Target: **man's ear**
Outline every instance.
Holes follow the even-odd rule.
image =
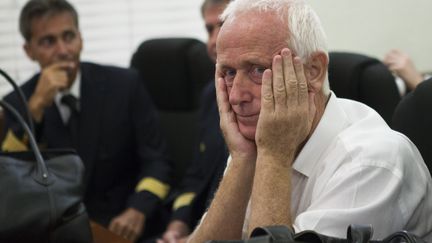
[[[311,56],[305,65],[305,71],[306,77],[308,81],[308,86],[310,91],[317,93],[321,91],[325,80],[328,67],[328,59],[327,55],[323,52],[316,52]]]
[[[29,42],[27,41],[23,44],[23,48],[25,52],[30,59],[34,61],[35,59],[34,54],[31,47]]]

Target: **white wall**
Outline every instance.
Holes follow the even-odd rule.
[[[392,48],[401,48],[409,53],[418,67],[422,71],[432,71],[432,34],[430,25],[432,21],[432,0],[425,0],[308,0],[321,18],[328,37],[330,50],[355,51],[382,58],[387,51]],[[206,37],[199,10],[202,0],[69,0],[77,9],[80,15],[80,23],[84,41],[84,49],[81,59],[127,67],[131,56],[139,44],[146,39],[158,37],[172,37],[183,36],[194,37],[205,41]],[[5,70],[14,78],[20,81],[28,79],[38,68],[35,64],[29,61],[22,50],[23,41],[18,32],[18,20],[19,10],[27,0],[0,0],[0,67]],[[10,90],[9,86],[0,78],[0,98]]]
[[[424,72],[428,72],[432,71],[432,30],[431,26],[432,22],[432,1],[430,0],[356,0],[308,0],[320,17],[323,25],[327,33],[330,50],[344,50],[361,52],[382,59],[387,51],[393,48],[399,48],[411,55],[418,69]]]

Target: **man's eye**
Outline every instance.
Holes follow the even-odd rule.
[[[39,42],[39,45],[46,48],[49,47],[53,46],[55,43],[55,38],[53,37],[44,37],[46,38],[42,38]]]
[[[224,79],[227,86],[230,87],[232,86],[236,75],[236,70],[232,69],[229,69],[224,71]]]
[[[70,42],[74,40],[76,36],[76,33],[72,31],[68,31],[64,33],[63,36],[63,40],[66,42]]]
[[[259,66],[253,66],[250,71],[249,74],[250,78],[255,82],[257,83],[261,83],[262,82],[262,78],[263,74],[266,69],[265,67]]]

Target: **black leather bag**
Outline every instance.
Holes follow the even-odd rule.
[[[414,235],[406,231],[399,231],[390,235],[384,239],[380,240],[371,240],[373,233],[372,227],[369,225],[350,225],[347,230],[347,238],[341,238],[333,237],[317,233],[317,232],[310,230],[303,231],[296,234],[289,228],[285,226],[275,226],[259,227],[254,229],[251,234],[251,238],[247,240],[229,241],[211,241],[208,243],[426,243],[426,242]]]
[[[82,200],[84,167],[80,158],[71,150],[64,150],[40,151],[30,129],[24,120],[16,110],[4,101],[0,101],[0,105],[20,123],[28,135],[31,151],[23,152],[0,152],[0,242],[16,243],[27,242],[78,243],[92,243],[92,236],[88,217]]]

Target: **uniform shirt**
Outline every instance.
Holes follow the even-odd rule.
[[[298,156],[293,163],[291,207],[295,231],[312,230],[328,235],[345,238],[348,225],[353,224],[369,224],[373,226],[374,232],[373,239],[381,239],[398,230],[407,230],[419,236],[428,241],[432,241],[432,184],[430,175],[416,147],[403,135],[390,129],[385,122],[374,110],[360,103],[344,99],[339,99],[332,93],[323,115],[316,129]]]
[[[204,88],[201,95],[199,117],[199,137],[200,143],[195,148],[194,159],[188,169],[180,184],[180,192],[173,204],[173,212],[171,220],[180,220],[188,224],[190,228],[194,228],[212,200],[226,165],[228,154],[220,129],[219,120],[219,114],[216,99],[216,91],[214,81],[210,81]]]

